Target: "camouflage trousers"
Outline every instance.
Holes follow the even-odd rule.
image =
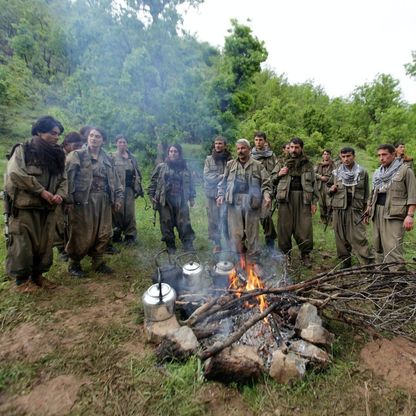
[[[81,205],[75,205],[69,214],[69,240],[66,246],[66,251],[71,259],[75,261],[79,261],[87,255],[91,256],[94,262],[100,262],[112,234],[112,219],[110,199],[106,192],[100,192],[90,194],[87,204]]]
[[[362,222],[358,225],[354,225],[360,220],[361,212],[348,207],[346,210],[338,209],[334,209],[333,214],[333,226],[337,251],[337,256],[342,260],[349,258],[352,252],[357,256],[361,264],[369,264],[374,262],[374,256],[368,244],[365,226]]]
[[[311,205],[303,203],[303,191],[291,191],[289,194],[289,198],[288,202],[284,203],[279,202],[278,229],[278,245],[282,252],[286,254],[292,249],[292,236],[293,236],[297,244],[302,255],[311,253],[313,246],[313,235],[312,222]]]
[[[130,237],[135,238],[137,234],[136,220],[135,215],[135,203],[134,192],[132,187],[125,187],[124,198],[122,202],[122,206],[120,210],[112,214],[112,218],[114,231],[114,234],[119,236],[123,233],[126,237]]]
[[[55,211],[30,209],[16,209],[15,215],[9,218],[9,223],[10,243],[7,251],[6,266],[6,270],[9,275],[14,278],[34,276],[39,275],[49,270],[53,261],[53,248],[55,228]]]
[[[166,243],[168,247],[174,247],[175,243],[175,238],[174,229],[176,226],[181,242],[184,244],[191,242],[195,239],[195,234],[192,228],[190,220],[189,209],[187,203],[181,200],[177,200],[166,198],[166,205],[158,207],[160,222],[160,228],[162,236],[162,240]]]

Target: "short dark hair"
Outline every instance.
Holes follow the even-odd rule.
[[[91,131],[91,126],[87,125],[86,125],[82,127],[81,127],[79,131],[79,132],[84,139],[85,140],[88,136],[90,129]]]
[[[301,145],[299,146],[302,148],[304,147],[304,143],[303,140],[298,137],[293,137],[290,141],[290,143]]]
[[[115,139],[115,143],[117,143],[120,139],[124,139],[127,143],[128,141],[125,137],[125,136],[121,134],[117,134],[119,135],[116,135]]]
[[[84,141],[84,140],[80,133],[73,131],[71,132],[69,132],[65,137],[63,141],[63,145],[75,143],[83,143]]]
[[[46,133],[51,132],[53,128],[58,127],[60,131],[60,134],[62,134],[64,130],[64,128],[60,122],[53,117],[48,115],[47,116],[43,116],[38,119],[34,124],[31,131],[32,136],[36,136],[40,133]]]
[[[267,138],[266,133],[262,131],[256,131],[254,135],[254,137],[260,137],[264,139],[266,142]]]
[[[377,150],[388,150],[388,152],[392,154],[395,153],[396,150],[394,146],[391,144],[385,143],[387,144],[382,144],[378,146]]]
[[[220,136],[216,136],[214,139],[214,144],[215,142],[216,141],[221,141],[225,144],[227,144],[226,139],[222,136],[218,135]]]
[[[286,146],[290,145],[290,142],[287,142],[282,145],[282,149],[285,149],[286,147]]]
[[[401,145],[405,146],[404,145],[406,144],[402,141],[397,141],[394,145],[395,148],[397,148]]]
[[[355,152],[354,148],[350,147],[344,147],[340,150],[340,154],[353,153],[351,154],[355,155]]]
[[[325,153],[326,152],[330,154],[331,155],[332,155],[332,151],[329,149],[324,149],[322,153]]]

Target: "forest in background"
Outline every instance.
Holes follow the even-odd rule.
[[[111,137],[123,132],[129,139],[131,148],[144,155],[144,161],[155,157],[157,143],[179,142],[204,145],[207,149],[215,135],[221,134],[231,142],[242,136],[251,139],[255,130],[265,130],[275,151],[294,134],[305,140],[307,151],[316,157],[326,146],[337,150],[343,142],[373,152],[378,143],[405,140],[410,151],[416,148],[416,105],[407,103],[402,99],[399,82],[388,74],[378,74],[372,82],[359,86],[346,98],[330,98],[322,87],[309,83],[291,85],[283,75],[261,67],[267,58],[267,49],[263,42],[254,36],[249,26],[232,19],[223,49],[219,49],[200,41],[182,29],[178,6],[195,7],[204,0],[127,0],[123,2],[111,0],[0,0],[0,137],[21,141],[28,137],[30,123],[39,115],[51,114],[61,120],[67,132],[88,124],[102,126]],[[416,77],[416,56],[413,52],[411,63],[405,64],[409,76]]]

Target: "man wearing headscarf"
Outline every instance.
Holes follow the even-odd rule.
[[[390,262],[404,262],[404,253],[403,246],[404,232],[412,230],[414,225],[414,215],[416,207],[416,181],[414,173],[409,165],[405,164],[400,158],[396,158],[395,146],[389,144],[383,144],[378,147],[377,154],[381,165],[375,172],[373,176],[373,187],[369,201],[368,213],[373,222],[374,244],[375,250],[378,257],[377,261]]]
[[[351,252],[352,250],[362,264],[371,264],[374,260],[374,256],[368,244],[365,227],[361,218],[365,210],[369,193],[369,184],[368,173],[355,160],[355,150],[350,147],[344,147],[340,152],[341,165],[333,171],[325,186],[331,198],[331,205],[333,212],[332,219],[338,258],[342,261],[342,268],[351,267]]]

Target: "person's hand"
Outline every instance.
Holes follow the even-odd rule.
[[[407,215],[405,219],[404,218],[403,227],[406,231],[411,231],[413,229],[414,223],[414,218],[408,215]]]
[[[218,207],[222,205],[224,201],[224,197],[222,196],[218,196],[216,200],[216,203]]]
[[[266,208],[270,208],[271,204],[271,200],[270,196],[266,195],[264,197],[264,207]]]
[[[189,204],[191,208],[195,206],[195,200],[194,199],[190,199],[189,202]]]
[[[288,173],[289,169],[286,165],[285,167],[283,167],[279,170],[278,175],[279,177],[282,176],[286,175]]]
[[[337,191],[337,187],[335,184],[333,185],[329,188],[329,192],[332,193],[336,193]]]
[[[321,175],[320,178],[320,179],[322,182],[326,182],[330,179],[326,176]]]
[[[315,214],[317,210],[317,206],[315,204],[311,204],[311,214],[313,215]]]
[[[122,205],[121,202],[115,202],[114,205],[114,211],[116,212],[120,211]]]
[[[60,195],[57,194],[53,195],[51,202],[52,201],[51,203],[58,205],[62,204],[63,200],[63,199]]]
[[[46,200],[49,204],[53,204],[52,200],[53,200],[54,195],[48,191],[47,190],[43,190],[40,194],[41,197]]]

